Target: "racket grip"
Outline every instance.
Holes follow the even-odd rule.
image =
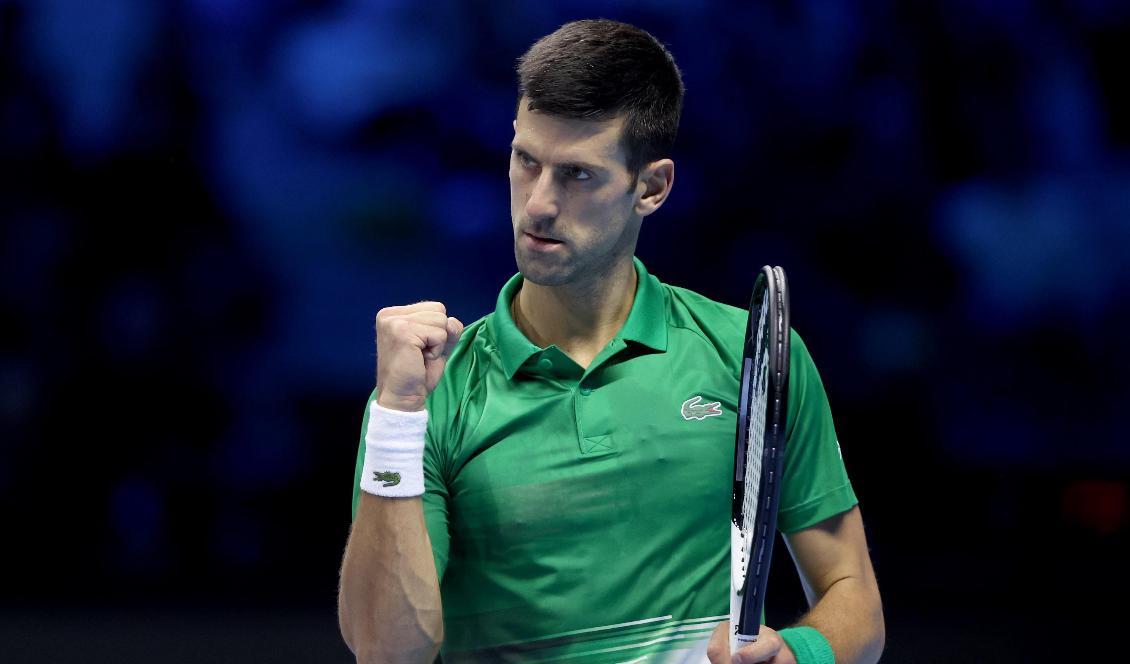
[[[743,598],[740,593],[739,579],[743,579],[748,566],[742,552],[744,537],[736,525],[731,522],[731,581],[729,633],[730,653],[732,654],[742,647],[757,640],[758,634],[749,635],[739,634]]]
[[[736,630],[737,622],[736,616],[739,615],[740,607],[740,599],[735,592],[731,591],[730,616],[728,627],[729,646],[731,655],[740,647],[738,642]]]
[[[731,629],[730,646],[731,655],[739,649],[757,641],[758,639],[758,635],[748,636],[738,636],[733,629]]]

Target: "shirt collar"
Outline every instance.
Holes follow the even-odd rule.
[[[668,332],[666,322],[664,298],[660,281],[654,276],[649,274],[640,260],[634,257],[633,261],[637,275],[637,287],[632,307],[624,324],[615,338],[638,343],[659,352],[666,351]],[[488,323],[495,339],[507,377],[512,379],[518,370],[530,357],[544,351],[529,340],[516,326],[510,311],[510,303],[519,290],[523,281],[522,274],[518,273],[511,277],[502,288],[497,299],[495,312]]]

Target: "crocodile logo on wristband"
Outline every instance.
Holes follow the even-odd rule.
[[[384,482],[383,487],[389,487],[398,485],[400,483],[401,477],[400,473],[389,471],[373,471],[374,481]]]

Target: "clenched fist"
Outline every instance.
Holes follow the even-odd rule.
[[[443,372],[448,356],[465,328],[457,318],[447,316],[445,305],[438,302],[421,302],[413,305],[388,307],[380,310],[376,317],[377,370],[378,404],[388,409],[404,411],[418,411],[424,409],[425,399],[435,388]]]
[[[797,664],[794,654],[777,631],[764,625],[760,626],[758,640],[741,648],[735,653],[730,654],[729,621],[724,621],[715,628],[710,640],[707,652],[709,660],[712,664],[721,664],[725,663],[744,664],[764,663],[769,664]]]

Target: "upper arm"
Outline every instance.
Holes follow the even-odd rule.
[[[448,500],[450,493],[439,469],[435,451],[436,447],[429,431],[425,450],[424,467],[425,493],[422,497],[424,517],[433,552],[438,579],[442,583],[449,555],[450,545]]]
[[[811,526],[786,535],[786,542],[798,570],[810,605],[814,604],[836,583],[844,579],[857,579],[877,593],[877,587],[868,549],[860,511],[858,505],[847,511],[828,518]]]
[[[813,526],[850,509],[857,502],[840,451],[829,402],[816,366],[802,339],[794,330],[791,334],[787,435],[777,528],[786,534]]]

